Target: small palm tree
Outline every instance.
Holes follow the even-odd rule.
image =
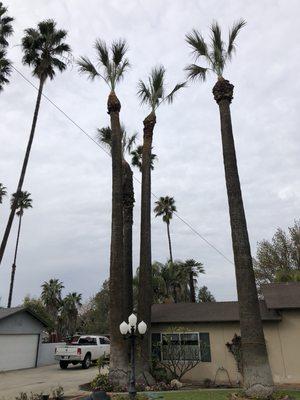
[[[121,81],[125,73],[129,67],[129,62],[126,57],[127,47],[126,41],[121,39],[113,42],[109,49],[104,41],[97,39],[94,46],[97,54],[97,67],[86,57],[80,57],[78,61],[79,71],[86,74],[91,79],[99,78],[105,82],[110,89],[110,93],[108,97],[107,106],[111,124],[111,146],[112,168],[112,217],[111,240],[110,265],[110,310],[109,314],[110,322],[110,336],[111,342],[110,365],[110,379],[117,384],[126,384],[127,380],[126,374],[120,375],[120,371],[126,371],[128,364],[128,358],[127,347],[121,337],[119,330],[119,325],[123,318],[123,281],[120,277],[123,269],[123,191],[122,178],[123,174],[122,159],[122,135],[119,116],[121,104],[115,92],[117,84]]]
[[[184,269],[185,269],[188,276],[189,284],[189,301],[195,303],[196,301],[196,296],[195,292],[197,281],[197,279],[200,273],[205,273],[205,271],[202,263],[198,262],[193,259],[187,259],[183,264]]]
[[[22,40],[22,49],[24,54],[22,63],[33,68],[32,73],[34,77],[38,78],[39,82],[39,87],[31,129],[16,193],[20,194],[22,189],[30,154],[35,132],[43,89],[45,83],[47,79],[53,80],[57,70],[63,72],[67,67],[67,58],[70,54],[70,46],[64,42],[67,35],[67,31],[56,28],[56,22],[53,20],[46,20],[39,23],[36,29],[32,28],[25,29],[25,35]],[[11,210],[0,248],[0,264],[2,260],[8,239],[17,207],[18,201],[18,195],[16,195]]]
[[[44,282],[42,285],[42,289],[41,298],[46,308],[46,310],[50,315],[53,321],[57,321],[58,313],[62,303],[62,290],[64,287],[63,283],[58,280],[60,279],[50,279],[49,282]]]
[[[7,9],[0,1],[0,91],[3,91],[3,86],[9,82],[9,77],[11,73],[11,62],[6,56],[6,49],[8,46],[8,40],[7,42],[8,37],[12,35],[13,31],[11,22],[15,19],[7,15]]]
[[[20,235],[22,219],[25,210],[29,208],[32,208],[32,200],[30,197],[30,193],[26,191],[22,191],[20,195],[18,197],[17,209],[16,213],[19,218],[19,221],[16,242],[14,256],[11,273],[10,287],[9,292],[8,303],[7,307],[9,308],[11,307],[13,292],[15,278],[16,266],[17,255]],[[11,205],[13,205],[15,200],[15,198],[17,195],[15,192],[12,196],[11,201]]]
[[[78,315],[78,310],[82,305],[82,295],[76,292],[72,292],[65,296],[62,301],[61,320],[63,325],[61,330],[64,335],[72,336],[75,334],[77,325]]]
[[[131,165],[137,167],[142,173],[142,158],[143,146],[141,145],[139,145],[132,151],[130,153],[132,157],[131,160]],[[157,155],[152,153],[151,154],[151,170],[155,169],[154,168],[154,161],[158,160],[157,159]]]
[[[143,120],[144,130],[142,153],[142,177],[141,210],[140,247],[140,267],[139,282],[138,305],[138,314],[150,327],[151,323],[151,313],[152,295],[151,278],[152,280],[151,266],[152,262],[151,257],[151,179],[152,145],[153,133],[156,122],[156,111],[159,106],[164,103],[172,103],[176,92],[185,86],[186,82],[177,84],[169,94],[166,94],[165,75],[165,69],[162,65],[152,69],[146,83],[141,80],[138,83],[138,95],[142,104],[146,105],[150,110],[150,114]],[[140,369],[149,371],[150,349],[149,331],[145,337],[140,356]]]
[[[224,79],[223,74],[226,64],[231,60],[235,50],[235,42],[240,31],[245,25],[245,20],[240,20],[234,24],[229,32],[227,46],[223,40],[220,27],[215,21],[211,26],[211,39],[208,45],[201,34],[195,29],[190,34],[186,35],[186,41],[192,48],[196,61],[202,59],[207,63],[205,67],[195,64],[191,64],[186,69],[190,80],[199,79],[205,81],[208,72],[214,73],[217,77],[217,82],[213,89],[214,98],[219,106],[225,175],[227,190],[232,237],[240,315],[243,360],[244,386],[248,396],[266,397],[272,394],[274,387],[271,371],[269,364],[259,306],[251,253],[237,164],[230,112],[230,104],[233,98],[233,86],[229,81]]]
[[[7,190],[5,189],[7,189],[1,182],[0,184],[0,204],[2,204],[3,200],[3,199],[7,194]]]
[[[175,204],[175,201],[173,197],[165,196],[167,197],[160,197],[158,201],[155,202],[156,206],[154,209],[155,217],[162,216],[163,221],[166,223],[167,227],[167,233],[169,248],[170,257],[170,261],[173,262],[172,248],[171,244],[170,229],[170,222],[173,216],[173,213],[177,211]]]

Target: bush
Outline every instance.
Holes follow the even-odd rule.
[[[92,390],[101,390],[107,392],[125,392],[127,389],[127,387],[122,387],[114,385],[113,384],[109,379],[108,375],[105,375],[99,374],[92,380],[91,385]]]

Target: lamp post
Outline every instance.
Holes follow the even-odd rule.
[[[124,338],[130,340],[131,360],[131,368],[130,381],[128,391],[130,399],[135,399],[136,395],[135,378],[135,342],[138,337],[143,338],[143,335],[147,332],[147,327],[146,322],[142,321],[137,325],[137,318],[135,314],[131,314],[128,319],[128,324],[124,320],[120,325],[120,331]]]

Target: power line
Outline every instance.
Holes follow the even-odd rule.
[[[100,148],[111,158],[111,153],[90,135],[74,120],[64,111],[46,95],[42,92],[42,96],[51,104],[61,113],[74,125],[84,134],[95,144]],[[195,234],[203,241],[225,259],[228,263],[235,264],[228,257],[213,244],[209,241],[194,228],[184,219],[177,213],[179,212],[174,212],[174,215],[182,222]],[[38,91],[38,87],[33,83],[20,71],[12,64],[12,68],[28,83],[36,90]],[[133,174],[133,179],[141,185],[141,181]],[[156,199],[160,199],[155,193],[151,192],[151,195]]]

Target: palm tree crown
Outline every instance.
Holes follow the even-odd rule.
[[[218,77],[222,77],[224,69],[228,61],[230,61],[236,49],[235,42],[237,36],[242,27],[246,25],[246,21],[242,19],[233,24],[233,25],[229,32],[227,47],[222,39],[220,27],[217,22],[212,23],[210,28],[211,34],[211,40],[209,44],[206,43],[202,35],[195,29],[191,33],[186,35],[186,41],[192,48],[196,61],[202,57],[203,57],[208,65],[207,67],[203,67],[196,64],[192,64],[186,67],[186,70],[188,74],[188,78],[193,80],[198,78],[204,81],[209,70],[215,73]]]
[[[21,191],[17,196],[17,192],[12,195],[11,201],[11,205],[13,205],[16,197],[17,197],[17,202],[16,214],[19,216],[22,216],[24,212],[25,209],[32,208],[32,199],[30,198],[31,194],[29,192],[25,191]]]
[[[110,49],[102,39],[96,39],[94,47],[97,53],[97,62],[98,70],[88,57],[80,57],[77,62],[79,68],[79,72],[88,74],[89,78],[93,80],[97,77],[103,79],[113,92],[115,90],[116,86],[122,79],[126,70],[130,67],[129,60],[125,56],[128,48],[125,40],[121,39],[112,42]]]
[[[200,262],[195,261],[194,259],[187,259],[183,264],[186,269],[194,272],[195,277],[197,277],[199,273],[205,273],[205,271],[202,263]]]
[[[122,124],[121,126],[122,142],[122,146],[123,158],[125,155],[125,153],[130,154],[133,146],[135,143],[137,137],[137,133],[134,134],[130,136],[127,133],[125,128]],[[111,128],[108,126],[100,129],[97,129],[97,140],[101,143],[105,145],[111,150],[112,137],[112,133]]]
[[[142,169],[142,158],[143,146],[141,145],[139,145],[132,151],[130,153],[132,157],[131,162],[132,166],[138,167],[141,173]],[[150,162],[151,164],[150,167],[152,171],[154,168],[154,161],[157,161],[158,158],[156,154],[151,153],[151,160]]]
[[[172,91],[166,95],[165,79],[165,75],[166,69],[162,66],[157,66],[152,69],[149,76],[147,84],[143,80],[139,80],[138,85],[138,90],[137,94],[141,101],[141,103],[149,106],[153,112],[164,102],[172,103],[174,98],[175,93],[180,89],[186,86],[186,82],[176,84]]]
[[[61,292],[64,287],[62,283],[57,279],[50,279],[49,282],[44,282],[42,286],[42,289],[41,298],[47,308],[52,311],[55,310],[56,312],[59,308],[61,304],[62,299],[61,294]]]
[[[7,191],[5,186],[1,183],[0,184],[0,204],[2,204],[3,200],[3,196],[4,198],[7,194]]]
[[[4,3],[0,2],[0,46],[7,47],[8,43],[7,38],[12,35],[13,31],[13,29],[11,23],[14,19],[15,18],[6,15],[7,11],[7,8],[2,4]]]
[[[70,46],[66,43],[64,41],[67,35],[67,31],[60,29],[56,29],[56,23],[53,19],[48,19],[38,23],[37,29],[29,28],[25,30],[25,35],[22,40],[22,47],[24,54],[23,59],[23,63],[33,67],[33,75],[43,80],[49,78],[52,80],[55,76],[55,71],[56,69],[62,72],[66,69],[71,50]]]
[[[173,213],[177,211],[175,204],[175,201],[173,197],[166,196],[164,197],[160,197],[158,201],[155,202],[156,205],[154,209],[155,216],[163,216],[163,220],[164,222],[168,222],[172,219]]]

